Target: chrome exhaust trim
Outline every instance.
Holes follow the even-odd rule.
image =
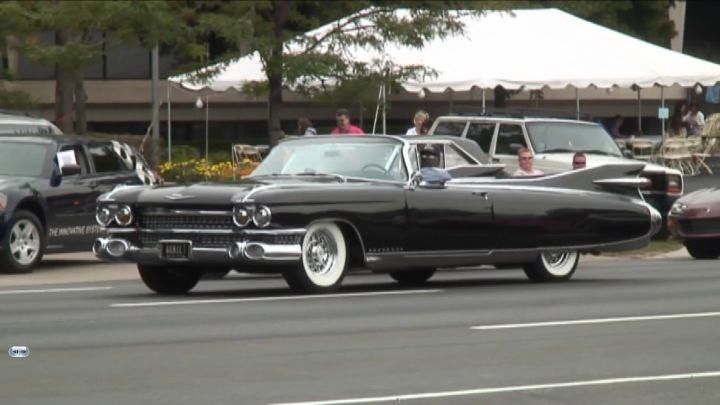
[[[247,259],[254,260],[281,261],[290,261],[299,260],[301,256],[301,245],[277,245],[251,242],[246,245],[244,251],[244,255]]]

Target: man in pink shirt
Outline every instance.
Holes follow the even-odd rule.
[[[350,121],[348,109],[342,108],[337,111],[336,115],[336,119],[338,126],[332,130],[331,134],[334,135],[348,134],[349,135],[363,135],[364,131],[360,128],[351,124]]]

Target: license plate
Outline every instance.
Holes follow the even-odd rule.
[[[189,259],[190,252],[191,246],[190,242],[182,242],[164,242],[160,243],[160,253],[163,258],[170,259]]]

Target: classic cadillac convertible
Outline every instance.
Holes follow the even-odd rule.
[[[187,186],[127,187],[99,197],[96,220],[108,231],[106,237],[97,239],[93,249],[98,258],[137,263],[142,280],[153,291],[166,294],[183,293],[192,289],[205,273],[229,271],[281,273],[291,288],[302,291],[325,292],[338,288],[348,271],[360,268],[389,273],[396,281],[409,284],[426,282],[438,268],[490,264],[498,267],[521,266],[532,281],[566,281],[574,274],[581,253],[638,248],[647,244],[662,223],[660,214],[642,200],[637,188],[649,181],[638,176],[644,165],[636,163],[606,166],[529,179],[505,178],[502,165],[484,165],[482,153],[475,142],[454,137],[322,136],[291,139],[279,144],[250,176],[234,184],[198,184]]]

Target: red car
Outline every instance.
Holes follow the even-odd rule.
[[[720,187],[704,188],[688,194],[678,199],[672,206],[668,218],[668,225],[671,233],[677,238],[682,240],[690,255],[697,259],[717,259],[720,255]]]

